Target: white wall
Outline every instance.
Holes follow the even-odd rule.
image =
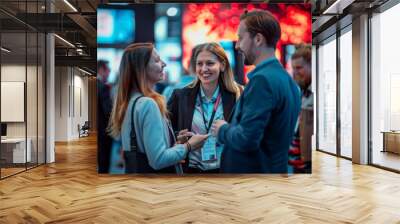
[[[4,81],[20,81],[25,82],[25,65],[2,65],[1,68],[1,80]],[[33,68],[28,66],[28,70]]]
[[[26,70],[25,65],[2,65],[1,68],[1,80],[4,81],[18,81],[25,82],[25,76]],[[24,137],[25,135],[25,124],[22,122],[18,122],[16,123],[8,123],[7,128],[7,135],[10,137]],[[1,108],[1,110],[5,110],[8,108]],[[32,69],[28,67],[28,70]]]
[[[21,82],[26,82],[25,77],[26,79],[26,68],[29,76],[31,74],[36,74],[36,67],[32,66],[27,66],[27,68],[23,65],[13,64],[8,65],[1,65],[1,81],[8,81],[12,82],[16,81]],[[7,137],[25,137],[25,122],[7,122]],[[36,88],[27,88],[27,102],[30,107],[28,112],[35,111],[37,106],[36,99]],[[27,118],[28,122],[36,121],[36,113],[27,113]],[[31,127],[36,131],[36,124],[28,123],[28,129]],[[36,81],[29,80],[29,85],[36,85]],[[6,110],[10,108],[1,108],[1,110]],[[32,132],[28,130],[28,138],[30,133]],[[34,104],[31,103],[34,102]]]
[[[88,78],[83,76],[84,74],[75,68],[69,67],[56,67],[56,89],[55,98],[56,132],[55,141],[67,141],[79,138],[78,131],[78,124],[83,125],[88,119]]]
[[[1,80],[4,81],[18,81],[25,82],[25,78],[26,70],[25,65],[20,65],[16,64],[14,65],[2,65],[1,68]],[[23,122],[10,122],[12,123],[7,123],[7,137],[16,137],[20,138],[21,137],[25,137],[25,123]],[[1,108],[1,110],[7,110],[7,108]]]
[[[73,91],[74,97],[74,109],[75,113],[73,113],[74,117],[72,126],[73,128],[72,130],[73,136],[78,136],[78,132],[77,128],[78,124],[83,125],[85,121],[88,121],[88,79],[89,78],[81,76],[84,74],[79,71],[80,70],[74,69],[74,93]]]
[[[68,141],[68,125],[67,125],[69,114],[68,112],[69,104],[68,102],[69,98],[68,94],[69,90],[69,84],[68,67],[56,67],[55,70],[55,128],[55,141]]]

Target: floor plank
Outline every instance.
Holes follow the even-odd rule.
[[[347,160],[341,159],[319,152],[313,153],[313,175],[299,174],[290,176],[280,175],[217,175],[177,177],[173,176],[158,176],[99,175],[96,171],[96,138],[93,136],[68,143],[56,143],[56,163],[42,166],[0,181],[0,223],[400,223],[400,175],[369,166],[356,165]]]

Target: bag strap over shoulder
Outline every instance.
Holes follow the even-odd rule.
[[[239,90],[241,96],[244,90],[244,86],[243,86],[239,84],[238,83],[238,86]]]
[[[154,170],[149,164],[148,159],[145,152],[140,152],[138,149],[137,136],[135,131],[134,118],[135,107],[138,100],[144,96],[138,96],[134,101],[132,106],[131,117],[131,122],[130,145],[130,151],[125,152],[126,172],[129,173],[147,173],[166,172],[171,173],[175,172],[180,174],[182,173],[181,168],[179,163],[177,168],[172,166],[168,168],[161,170]],[[180,167],[180,171],[178,168]]]
[[[137,138],[135,130],[134,121],[134,113],[136,104],[139,99],[143,97],[144,96],[140,96],[136,98],[133,103],[131,113],[131,126],[130,143],[130,151],[137,151],[138,146],[137,142]]]

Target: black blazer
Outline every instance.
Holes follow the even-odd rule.
[[[174,131],[179,131],[185,129],[191,130],[196,100],[200,87],[200,81],[196,86],[192,88],[188,87],[183,88],[174,90],[167,105],[168,110],[170,113],[169,117]],[[220,83],[220,89],[223,106],[223,112],[225,120],[228,120],[236,101],[236,97],[234,93],[228,92],[224,86]]]
[[[192,123],[194,112],[196,100],[200,87],[200,82],[193,88],[187,87],[180,89],[175,89],[172,94],[167,104],[168,111],[171,113],[169,117],[173,128],[175,132],[185,129],[192,130]],[[225,120],[229,118],[236,102],[236,95],[233,93],[227,91],[223,84],[219,84],[220,89],[223,107],[223,112]],[[183,164],[184,172],[186,169],[188,164],[188,160],[186,157],[186,163]]]

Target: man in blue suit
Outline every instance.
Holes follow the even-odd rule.
[[[255,69],[248,74],[249,81],[235,107],[228,124],[224,121],[220,120],[214,122],[212,128],[212,134],[217,137],[219,143],[224,144],[221,160],[221,172],[226,173],[287,173],[289,146],[293,138],[296,123],[299,115],[301,104],[300,89],[275,57],[276,44],[280,38],[281,30],[278,22],[270,12],[254,10],[241,15],[238,33],[238,41],[235,47],[245,58],[245,65],[256,65]]]

